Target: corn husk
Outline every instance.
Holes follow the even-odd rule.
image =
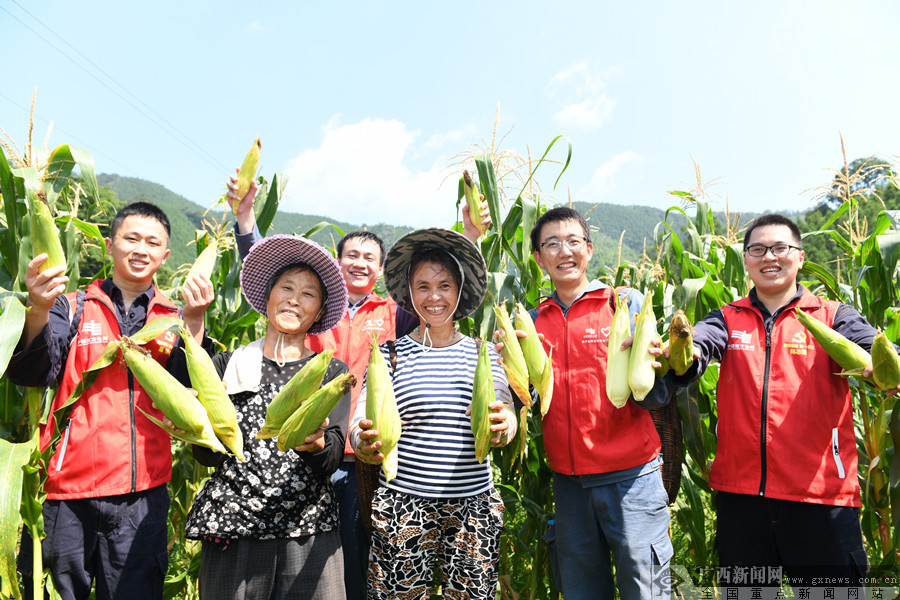
[[[528,335],[522,338],[517,338],[522,349],[529,375],[529,380],[539,394],[541,401],[541,412],[542,416],[548,412],[552,399],[553,385],[552,352],[548,355],[545,351],[532,319],[528,312],[521,303],[517,303],[515,310],[515,329],[523,331]]]
[[[366,418],[373,422],[373,428],[378,431],[378,436],[371,441],[381,441],[380,453],[384,456],[382,467],[387,483],[396,477],[398,466],[398,451],[397,447],[401,434],[401,421],[394,394],[390,375],[387,364],[377,344],[377,338],[373,332],[371,352],[366,372]]]
[[[616,308],[611,325],[608,344],[606,387],[607,397],[616,408],[623,408],[631,394],[628,375],[632,346],[621,350],[621,345],[631,334],[628,306],[625,302],[617,302]]]
[[[489,405],[496,400],[496,392],[494,386],[492,368],[487,344],[480,340],[476,340],[479,350],[474,379],[472,401],[470,414],[471,428],[475,438],[475,449],[476,459],[482,463],[490,450],[492,434],[490,416],[492,412]]]
[[[147,353],[127,338],[122,338],[118,344],[129,370],[156,406],[173,423],[174,428],[168,427],[160,420],[137,407],[149,419],[170,433],[173,437],[223,453],[228,452],[216,436],[206,411],[198,399],[163,367]]]
[[[307,437],[318,429],[344,395],[349,393],[350,389],[356,382],[355,376],[348,372],[333,379],[305,400],[283,424],[278,434],[277,443],[278,449],[284,452],[299,445],[304,444]]]
[[[256,175],[260,159],[261,151],[261,142],[258,136],[247,154],[238,173],[237,187],[236,194],[238,198],[232,206],[232,210],[236,213],[240,200],[247,194]]]
[[[525,357],[509,315],[502,303],[493,307],[496,316],[499,341],[503,343],[500,362],[507,375],[508,383],[520,400],[526,407],[530,408],[532,404],[531,395],[529,389],[529,373]]]
[[[669,329],[669,345],[668,343],[669,355],[668,364],[678,376],[684,375],[688,368],[692,365],[694,358],[694,353],[692,339],[691,325],[683,310],[678,310],[673,317]]]
[[[869,353],[859,346],[831,328],[821,321],[812,317],[802,310],[798,309],[793,311],[799,321],[812,335],[819,344],[834,361],[845,370],[846,375],[859,375],[872,361]]]
[[[480,236],[485,234],[486,228],[481,221],[481,202],[480,193],[478,187],[467,170],[463,170],[463,176],[464,190],[469,212],[470,219],[479,231]]]
[[[873,373],[872,377],[875,383],[880,389],[885,391],[895,389],[900,383],[900,357],[892,344],[887,338],[883,332],[879,331],[875,336],[871,349],[871,356],[873,368]]]
[[[200,253],[186,275],[184,281],[186,282],[197,274],[201,274],[205,275],[207,279],[211,278],[215,265],[218,253],[218,240],[210,236],[209,243]]]
[[[33,257],[46,253],[49,257],[39,268],[40,273],[52,267],[66,264],[66,259],[59,235],[59,231],[46,203],[41,200],[35,195],[31,195],[31,236]]]
[[[266,419],[264,425],[256,434],[256,439],[267,439],[277,436],[283,424],[297,409],[303,402],[321,388],[323,380],[334,351],[334,349],[323,351],[314,357],[299,371],[288,382],[275,396],[266,409]]]
[[[652,366],[654,358],[648,351],[652,341],[659,339],[653,309],[651,296],[647,295],[644,299],[644,303],[640,312],[637,316],[632,350],[629,361],[628,376],[628,384],[635,400],[642,401],[652,389],[656,379],[656,373]]]
[[[237,412],[208,354],[187,330],[182,327],[179,332],[183,340],[187,366],[192,386],[198,393],[198,398],[206,411],[215,434],[240,462],[244,462],[243,447],[243,436],[237,421]]]

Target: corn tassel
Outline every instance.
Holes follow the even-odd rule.
[[[480,340],[476,340],[479,350],[474,379],[472,401],[470,414],[471,428],[475,438],[475,451],[476,459],[480,462],[484,461],[490,449],[492,437],[490,415],[493,411],[490,408],[490,404],[496,400],[496,392],[494,386],[490,357],[488,350],[488,345]]]
[[[31,234],[33,257],[45,253],[49,256],[39,268],[40,273],[52,267],[66,264],[66,260],[60,239],[58,229],[46,203],[35,195],[31,195]]]
[[[621,350],[621,345],[631,334],[628,305],[623,302],[618,302],[612,321],[608,342],[608,348],[606,386],[607,397],[616,408],[623,408],[631,394],[628,375],[632,346]]]
[[[470,219],[479,231],[479,235],[484,235],[486,231],[486,227],[481,223],[481,202],[480,193],[478,187],[467,170],[463,170],[463,180],[466,200],[468,206]]]
[[[255,177],[260,159],[261,149],[261,142],[258,136],[247,154],[238,173],[237,188],[236,193],[238,200],[233,204],[232,209],[235,214],[240,200],[247,194]]]
[[[179,332],[183,340],[187,366],[192,386],[198,393],[198,399],[205,408],[215,434],[239,461],[243,462],[243,436],[237,421],[237,412],[208,354],[187,330],[182,327]]]
[[[227,450],[216,436],[206,411],[198,399],[169,373],[165,368],[130,340],[124,337],[118,344],[129,370],[159,410],[171,420],[175,428],[168,427],[160,420],[137,407],[146,417],[167,431],[173,436],[193,444],[204,446],[218,452],[227,454]],[[183,434],[174,429],[183,430]]]
[[[283,424],[278,434],[277,444],[280,451],[284,451],[306,443],[306,438],[318,429],[344,395],[349,393],[350,389],[356,382],[355,376],[348,372],[333,379],[305,400]]]
[[[802,310],[798,309],[793,311],[800,322],[813,336],[818,343],[835,362],[843,369],[847,375],[861,375],[862,370],[873,361],[868,352],[819,320],[812,317]]]
[[[387,483],[396,477],[398,468],[398,452],[397,447],[401,434],[401,421],[392,386],[391,377],[386,363],[377,343],[376,337],[373,332],[371,351],[366,373],[366,418],[373,422],[373,428],[378,431],[378,436],[372,442],[377,440],[381,442],[380,452],[384,458],[382,465]]]
[[[657,376],[652,366],[655,358],[647,352],[652,341],[659,338],[653,309],[651,295],[646,295],[641,311],[636,318],[636,324],[628,370],[628,382],[635,400],[639,401],[643,400],[653,387]]]
[[[499,332],[499,341],[503,343],[500,362],[506,372],[509,385],[524,405],[529,408],[533,405],[529,388],[529,374],[524,354],[520,345],[510,318],[503,305],[493,306],[497,321],[497,328]]]
[[[900,357],[892,344],[887,338],[883,332],[879,331],[875,336],[871,349],[871,356],[873,368],[873,378],[875,383],[880,389],[885,391],[895,389],[900,383]]]
[[[264,425],[256,434],[256,439],[267,439],[277,436],[284,422],[294,413],[304,400],[321,388],[327,368],[335,350],[325,350],[314,357],[299,371],[291,379],[276,395],[266,409],[266,419]]]
[[[525,360],[528,371],[530,383],[535,387],[541,399],[541,415],[545,415],[549,409],[552,398],[553,388],[552,349],[550,356],[546,353],[535,327],[534,323],[528,312],[521,304],[517,302],[515,310],[515,329],[526,332],[526,337],[518,338]]]
[[[683,310],[678,310],[673,317],[669,329],[669,345],[668,343],[669,355],[668,364],[678,376],[684,375],[687,370],[692,364],[694,359],[691,326]]]

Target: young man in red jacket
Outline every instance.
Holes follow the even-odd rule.
[[[361,230],[347,233],[339,242],[336,250],[349,295],[349,306],[344,316],[332,330],[307,337],[307,347],[316,352],[333,349],[334,357],[346,363],[359,382],[363,381],[370,353],[372,332],[376,334],[378,344],[401,338],[419,325],[419,318],[398,307],[391,297],[382,298],[373,292],[376,282],[382,275],[385,256],[385,245],[382,239],[372,232]],[[348,600],[362,600],[366,594],[366,574],[368,566],[368,539],[360,519],[355,468],[355,457],[352,447],[346,441],[344,461],[332,478],[339,505],[346,591]],[[239,202],[236,214],[236,236],[239,252],[242,258],[260,237],[256,225],[253,207],[257,190],[255,181],[243,199],[236,195],[236,176],[228,184],[230,202]],[[469,217],[468,207],[463,206],[464,236],[475,244],[480,232]],[[351,417],[355,410],[362,384],[351,388]],[[490,218],[485,205],[481,217],[483,225],[490,226]]]
[[[683,384],[700,376],[712,360],[720,363],[717,397],[717,453],[711,468],[710,487],[716,490],[717,520],[716,536],[722,585],[780,587],[782,568],[792,581],[815,586],[817,578],[833,587],[854,587],[863,583],[868,566],[859,524],[860,491],[857,474],[857,454],[850,389],[846,378],[836,375],[841,370],[798,321],[796,313],[802,310],[868,350],[877,331],[850,305],[817,297],[796,281],[805,258],[798,226],[784,216],[769,213],[750,223],[744,237],[744,265],[754,285],[748,296],[712,311],[696,325],[693,340],[697,360],[683,377],[669,379]]]
[[[56,424],[51,413],[63,403],[109,342],[133,334],[154,318],[179,316],[179,309],[153,286],[153,277],[169,255],[169,221],[157,206],[141,202],[127,205],[114,216],[106,246],[114,265],[111,279],[93,281],[84,292],[63,295],[67,279],[64,265],[38,270],[48,257],[43,253],[29,262],[25,275],[29,308],[23,333],[5,374],[15,383],[27,386],[47,386],[55,380],[59,383],[48,423],[41,430],[41,449],[47,448],[57,424],[62,436],[48,465],[43,512],[46,537],[41,544],[45,565],[50,569],[57,592],[65,599],[87,599],[96,581],[96,598],[161,599],[168,562],[167,542],[168,482],[171,477],[170,435],[141,414],[139,409],[162,418],[146,393],[118,359],[103,371],[74,405],[65,423]],[[186,302],[180,316],[198,340],[203,337],[203,315],[213,296],[210,280],[201,277],[185,283]],[[156,360],[167,365],[176,346],[176,336],[167,332],[144,345]],[[31,540],[25,535],[19,564],[24,573],[31,570]],[[31,594],[29,577],[24,577],[27,594]]]
[[[554,376],[553,402],[543,420],[543,440],[553,476],[556,530],[548,535],[557,550],[557,581],[566,600],[613,598],[616,586],[623,600],[668,597],[667,572],[673,549],[668,533],[667,495],[661,477],[661,444],[650,414],[645,409],[665,395],[665,386],[659,380],[644,402],[629,401],[623,408],[615,408],[606,395],[606,386],[609,331],[615,307],[619,303],[633,315],[639,313],[644,297],[633,289],[614,290],[598,281],[589,281],[586,270],[593,251],[587,221],[577,211],[564,207],[551,209],[541,216],[530,233],[536,261],[554,283],[555,292],[531,312],[538,332],[543,335],[545,348],[552,349]],[[616,582],[612,578],[610,554],[615,558]]]

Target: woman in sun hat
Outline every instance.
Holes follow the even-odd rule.
[[[264,337],[232,352],[219,353],[212,359],[236,408],[243,437],[245,462],[195,446],[194,455],[200,463],[217,469],[198,494],[188,516],[186,526],[186,537],[202,540],[199,587],[201,598],[253,598],[344,599],[343,568],[337,508],[329,478],[343,458],[346,424],[349,420],[349,390],[319,429],[306,438],[306,443],[284,452],[278,450],[275,438],[260,440],[254,437],[265,421],[266,407],[276,394],[315,354],[304,346],[306,334],[327,331],[335,325],[347,307],[347,290],[337,262],[324,248],[306,238],[275,234],[256,243],[243,261],[240,277],[242,291],[249,304],[268,320]],[[332,358],[325,376],[325,383],[349,370],[343,362]]]
[[[401,307],[419,316],[419,327],[407,336],[380,347],[389,364],[396,363],[391,380],[402,424],[396,477],[388,484],[383,477],[372,504],[372,544],[369,567],[368,598],[425,597],[434,580],[434,568],[440,568],[443,595],[456,598],[494,598],[498,574],[499,542],[504,507],[493,485],[490,461],[477,462],[469,415],[478,350],[475,340],[457,332],[452,321],[466,317],[480,306],[486,291],[486,264],[475,246],[461,234],[438,228],[413,231],[396,242],[385,259],[386,289]],[[492,445],[506,445],[515,435],[516,419],[504,371],[497,363],[498,356],[491,350],[496,402],[492,403]],[[377,433],[365,416],[365,392],[363,388],[351,428],[351,437],[358,459],[370,463],[381,463],[380,442],[370,443]]]

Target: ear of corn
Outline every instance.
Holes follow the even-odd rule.
[[[658,338],[651,296],[646,295],[642,308],[636,319],[636,324],[628,372],[628,383],[636,401],[643,400],[653,387],[656,377],[652,364],[654,357],[648,353],[651,341]]]
[[[531,395],[529,389],[529,374],[524,354],[520,345],[510,318],[502,303],[493,307],[496,317],[500,340],[503,344],[500,362],[506,372],[509,384],[524,405],[530,408],[532,404]]]
[[[185,277],[185,282],[197,274],[202,274],[211,279],[217,256],[218,244],[218,240],[210,236],[208,245],[200,253]]]
[[[631,394],[628,378],[630,358],[632,351],[632,347],[621,349],[622,342],[631,335],[628,306],[623,302],[618,302],[612,321],[608,342],[608,348],[606,386],[607,395],[612,404],[617,408],[623,408]]]
[[[683,310],[678,310],[673,317],[669,329],[669,357],[668,364],[675,372],[679,376],[683,375],[692,364],[694,359],[691,326]]]
[[[279,449],[284,452],[291,448],[304,444],[307,437],[318,429],[344,395],[348,393],[356,381],[355,375],[348,372],[333,379],[305,400],[283,424],[278,434],[277,444]]]
[[[237,188],[236,194],[239,200],[231,207],[234,213],[237,209],[237,204],[248,192],[255,177],[260,159],[261,151],[261,142],[259,137],[257,137],[247,154],[238,173]]]
[[[327,368],[335,350],[325,350],[314,357],[299,371],[291,379],[276,395],[267,407],[265,424],[256,434],[256,439],[267,439],[277,436],[283,424],[307,398],[321,388]]]
[[[874,338],[871,350],[871,356],[873,368],[873,378],[877,386],[883,390],[890,390],[896,388],[900,383],[900,358],[893,345],[887,338],[883,332],[879,331]]]
[[[181,328],[179,332],[183,340],[187,366],[192,386],[198,393],[198,398],[206,411],[215,434],[239,461],[243,462],[243,436],[237,421],[237,412],[222,383],[208,354],[186,329]]]
[[[172,421],[174,427],[186,433],[182,434],[165,425],[159,420],[139,408],[150,420],[167,430],[173,436],[188,442],[206,447],[218,452],[227,453],[227,451],[215,434],[205,409],[198,399],[178,381],[160,364],[126,337],[118,342],[128,368],[159,410]]]
[[[521,303],[517,303],[515,310],[515,329],[526,332],[526,337],[518,338],[525,360],[528,371],[530,383],[535,387],[541,399],[541,407],[542,415],[546,413],[549,409],[553,391],[553,377],[552,364],[550,358],[545,351],[534,324],[528,312]]]
[[[376,337],[373,332],[371,351],[366,373],[366,418],[373,422],[373,428],[379,432],[376,440],[381,441],[380,453],[384,456],[382,466],[387,483],[397,476],[398,465],[398,452],[397,447],[401,434],[401,421],[394,394],[390,375],[387,365],[381,352],[378,347]]]
[[[802,325],[812,334],[815,339],[831,358],[842,368],[850,374],[858,374],[873,361],[865,350],[839,333],[835,331],[822,322],[809,315],[803,310],[798,309],[793,312]]]
[[[484,235],[486,228],[481,222],[481,204],[480,193],[478,187],[467,170],[463,170],[463,180],[466,199],[469,211],[469,215],[472,222],[479,230],[480,235]]]
[[[45,253],[49,256],[39,268],[40,273],[52,267],[66,264],[66,260],[60,239],[58,229],[46,203],[35,195],[31,195],[31,233],[33,257]]]
[[[470,414],[472,431],[475,438],[475,450],[476,458],[479,462],[483,462],[489,451],[492,434],[490,429],[491,425],[490,417],[491,411],[490,404],[496,400],[490,357],[488,351],[488,345],[480,340],[476,340],[479,350],[474,379],[472,401]]]

